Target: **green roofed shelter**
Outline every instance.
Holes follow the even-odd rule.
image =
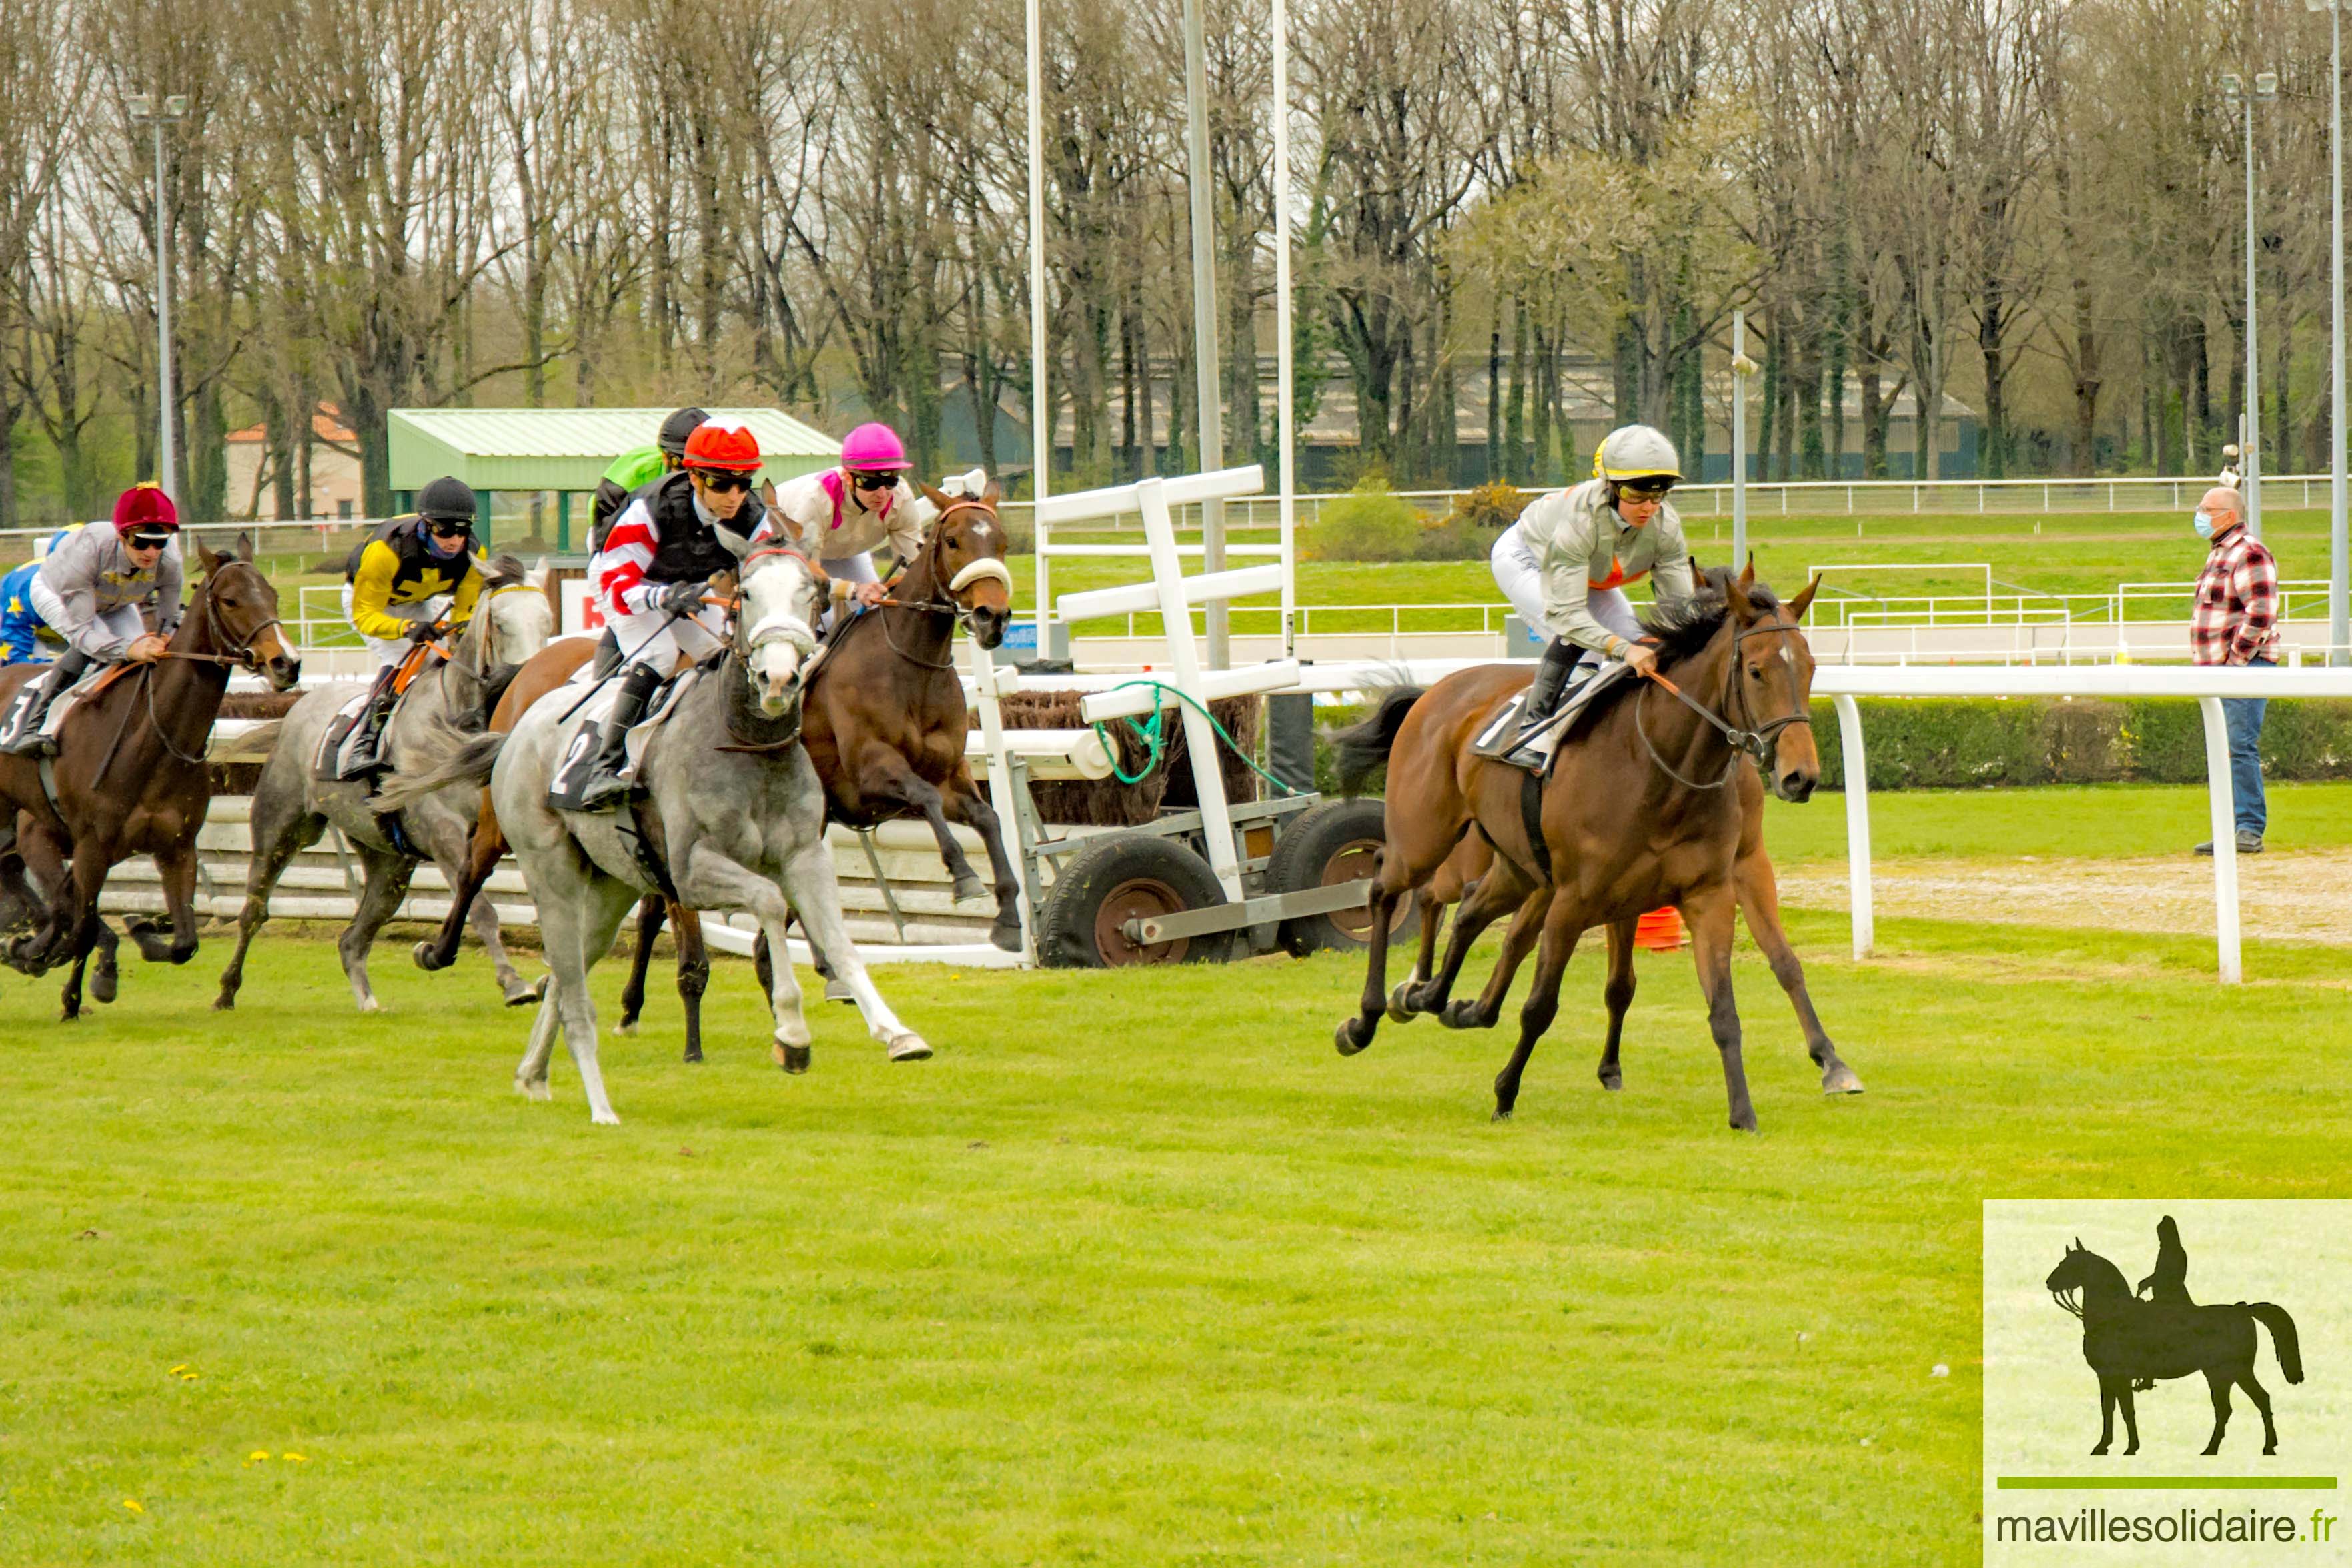
[[[478,492],[482,540],[488,541],[492,492],[553,493],[557,497],[561,528],[568,535],[572,496],[590,494],[614,459],[625,451],[652,444],[673,408],[415,408],[390,410],[388,420],[388,477],[402,511],[413,507],[413,494],[436,476],[453,474]],[[711,408],[712,417],[740,421],[755,434],[763,457],[761,478],[778,482],[831,465],[839,459],[840,441],[772,406]]]

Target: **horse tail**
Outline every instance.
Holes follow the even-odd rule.
[[[2284,1308],[2265,1301],[2245,1304],[2245,1311],[2270,1330],[2275,1354],[2288,1384],[2300,1384],[2304,1376],[2297,1332],[2291,1317]]]
[[[410,744],[414,759],[409,767],[388,776],[379,784],[370,805],[380,813],[395,812],[452,785],[486,783],[508,736],[507,732],[468,733],[437,716]]]
[[[1386,765],[1402,721],[1426,688],[1400,685],[1383,693],[1371,716],[1332,736],[1343,794],[1358,795],[1371,774]]]

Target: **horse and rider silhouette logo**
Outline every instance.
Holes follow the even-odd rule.
[[[2301,1384],[2304,1372],[2295,1324],[2285,1309],[2270,1301],[2198,1305],[2187,1291],[2188,1256],[2176,1221],[2168,1215],[2158,1220],[2156,1266],[2135,1291],[2115,1264],[2075,1240],[2044,1281],[2057,1305],[2082,1322],[2084,1357],[2097,1377],[2103,1428],[2093,1456],[2108,1454],[2118,1406],[2127,1432],[2126,1456],[2139,1452],[2134,1394],[2153,1388],[2158,1381],[2203,1374],[2210,1390],[2214,1421],[2203,1455],[2218,1454],[2231,1412],[2230,1388],[2242,1387],[2263,1417],[2265,1456],[2277,1453],[2277,1434],[2269,1395],[2254,1375],[2259,1324],[2269,1330],[2277,1360],[2288,1384]]]

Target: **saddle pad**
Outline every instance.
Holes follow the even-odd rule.
[[[577,779],[566,779],[577,757],[593,754],[603,726],[608,722],[619,697],[618,682],[608,680],[590,694],[559,732],[556,755],[562,759],[556,770],[556,779],[566,780],[564,789],[550,789],[549,804],[558,810],[579,809],[567,790],[585,783],[588,769],[580,766]],[[677,705],[701,671],[691,667],[656,691],[643,718],[630,728],[625,740],[626,758],[619,775],[635,786],[652,734]]]
[[[321,781],[335,781],[344,779],[358,729],[358,723],[372,695],[372,687],[364,687],[340,707],[322,733],[312,760],[312,777]]]
[[[1568,737],[1596,695],[1630,676],[1630,666],[1611,659],[1597,664],[1580,663],[1570,672],[1569,686],[1553,715],[1532,732],[1523,731],[1520,716],[1528,694],[1525,689],[1514,695],[1480,732],[1473,747],[1474,755],[1544,771],[1561,742]]]
[[[62,722],[68,712],[134,667],[127,664],[91,664],[73,685],[49,703],[39,726],[22,738],[28,740],[35,735],[54,738],[58,736]],[[16,710],[45,683],[55,681],[57,669],[52,668],[26,681],[5,720],[5,728],[14,730]]]

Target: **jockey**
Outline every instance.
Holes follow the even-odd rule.
[[[150,662],[162,657],[179,620],[184,582],[176,509],[170,497],[152,482],[125,490],[115,504],[112,528],[90,525],[70,534],[44,558],[29,589],[33,609],[68,645],[47,676],[26,683],[11,717],[0,726],[0,749],[54,756],[55,742],[36,733],[54,695],[70,687],[94,663]],[[139,607],[151,595],[158,599],[159,624],[148,632]]]
[[[1664,498],[1680,477],[1678,455],[1667,436],[1652,427],[1635,424],[1612,431],[1595,454],[1593,479],[1533,501],[1492,548],[1491,568],[1507,599],[1526,622],[1550,634],[1523,711],[1523,724],[1529,727],[1554,714],[1573,665],[1585,659],[1617,660],[1642,674],[1654,668],[1655,653],[1637,641],[1643,633],[1622,587],[1654,572],[1654,596],[1660,601],[1691,596],[1696,585],[1678,513]]]
[[[625,654],[617,700],[601,737],[601,748],[580,798],[592,810],[626,791],[622,777],[627,730],[641,719],[653,694],[671,675],[680,653],[698,660],[720,648],[724,624],[719,609],[702,604],[709,577],[732,569],[772,528],[765,507],[751,492],[762,461],[755,434],[740,422],[710,420],[698,426],[684,444],[680,470],[632,496],[589,566],[591,588]]]
[[[709,416],[698,406],[679,409],[663,422],[656,444],[635,448],[618,456],[602,476],[592,497],[591,552],[601,550],[613,522],[637,491],[678,469],[687,440]]]
[[[461,480],[446,476],[432,480],[417,493],[417,515],[384,524],[347,557],[342,601],[347,615],[382,669],[400,664],[414,644],[432,640],[440,612],[446,607],[454,627],[463,625],[472,615],[483,584],[480,558],[469,549],[476,515],[476,493]]]
[[[908,483],[906,475],[913,467],[897,434],[885,424],[868,422],[845,437],[840,465],[794,478],[777,487],[776,508],[830,579],[851,585],[849,595],[864,607],[878,605],[887,595],[887,586],[878,580],[870,552],[887,541],[897,559],[893,580],[921,548],[927,526],[938,516],[938,509]]]

